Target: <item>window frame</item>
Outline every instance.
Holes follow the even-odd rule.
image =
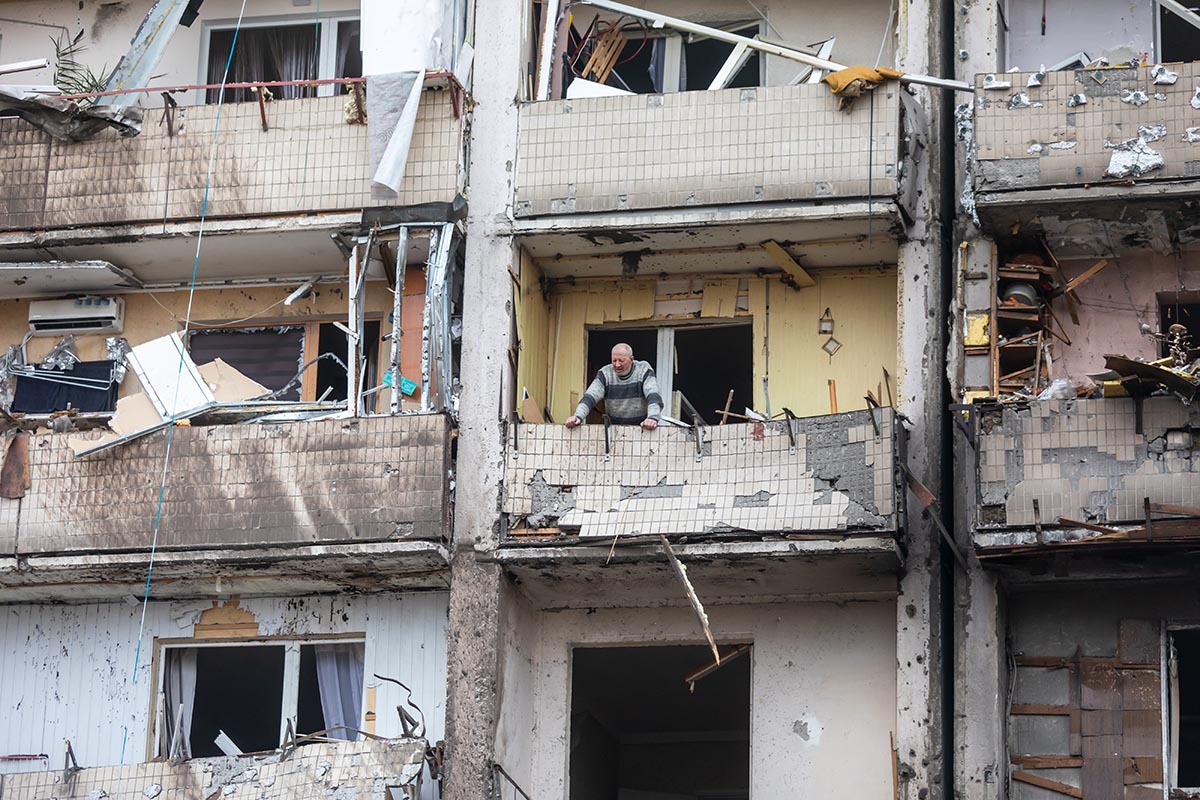
[[[1200,633],[1200,619],[1172,622],[1163,622],[1160,631],[1160,654],[1161,664],[1160,677],[1162,714],[1163,770],[1164,797],[1169,796],[1173,790],[1179,789],[1190,794],[1200,793],[1200,787],[1182,787],[1177,785],[1178,765],[1176,746],[1176,730],[1179,722],[1178,693],[1177,680],[1172,679],[1171,671],[1176,662],[1174,642],[1174,634],[1178,632]]]
[[[279,746],[283,744],[289,719],[293,720],[297,717],[300,667],[300,647],[321,644],[362,644],[366,652],[367,638],[365,631],[333,634],[279,635],[251,637],[203,637],[155,639],[151,670],[153,678],[146,743],[147,761],[156,760],[160,751],[165,725],[159,723],[165,716],[165,667],[166,651],[174,649],[233,647],[281,646],[285,647]],[[364,669],[364,705],[360,712],[359,726],[363,725],[363,719],[368,712],[366,705],[366,672]]]
[[[320,25],[318,55],[318,80],[327,80],[335,77],[338,30],[340,24],[346,22],[361,22],[361,15],[353,11],[330,11],[317,14],[297,14],[271,15],[242,20],[241,29],[255,28],[286,27],[304,25]],[[238,20],[234,18],[202,20],[199,60],[197,67],[197,84],[204,85],[207,81],[212,33],[220,31],[229,31],[238,27]],[[337,87],[331,84],[317,86],[317,97],[329,97],[334,95]],[[205,90],[201,89],[195,91],[194,105],[205,105]]]

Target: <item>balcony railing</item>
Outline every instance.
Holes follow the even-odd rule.
[[[449,423],[444,415],[420,414],[286,423],[179,427],[174,430],[158,535],[158,548],[175,549],[423,540],[441,541],[448,536]],[[6,553],[27,556],[92,551],[139,551],[148,548],[157,512],[167,433],[161,432],[89,456],[75,457],[70,440],[97,434],[28,434],[27,448],[9,445],[4,468],[26,479],[7,482],[6,499],[0,499],[0,544]]]
[[[1200,474],[1194,465],[1200,455],[1200,412],[1172,396],[1145,398],[1139,415],[1135,400],[1122,398],[1044,402],[975,408],[979,432],[976,441],[978,493],[974,517],[975,543],[978,549],[1051,545],[1069,542],[1167,541],[1188,535],[1200,510]]]
[[[371,798],[417,799],[427,743],[422,739],[373,739],[356,742],[322,742],[306,744],[283,753],[193,759],[176,765],[166,761],[64,770],[57,768],[2,776],[5,800],[41,800],[48,797],[107,798],[111,800],[145,800],[159,797],[198,800],[216,797],[251,796],[260,800],[320,800],[334,796],[364,800]]]
[[[901,431],[890,408],[799,419],[778,422],[708,427],[696,431],[664,427],[649,433],[638,428],[592,425],[573,430],[551,425],[520,425],[509,435],[504,510],[508,516],[510,538],[530,534],[607,538],[653,534],[700,536],[708,534],[889,534],[899,530],[901,495],[896,487]]]
[[[368,150],[368,126],[347,118],[345,96],[271,101],[262,111],[257,103],[224,104],[214,145],[216,105],[181,107],[171,114],[147,109],[140,135],[123,139],[110,129],[80,144],[57,141],[19,119],[0,119],[0,150],[7,166],[0,175],[0,229],[15,230],[196,219],[204,207],[210,152],[215,154],[206,210],[209,217],[285,214],[452,201],[458,192],[462,128],[448,91],[426,91],[422,97],[400,195],[389,198],[372,197],[372,172]]]
[[[1159,181],[1197,176],[1199,129],[1191,105],[1200,77],[1200,63],[1167,64],[1176,75],[1173,84],[1156,80],[1151,67],[1093,70],[1072,70],[1046,73],[1039,86],[1028,87],[1030,72],[992,75],[987,89],[983,75],[977,80],[975,129],[976,159],[974,170],[976,190],[987,192],[1088,185],[1110,180]]]
[[[545,101],[521,106],[515,214],[522,217],[578,213],[741,203],[766,203],[873,196],[877,199],[897,195],[901,105],[899,89],[891,85],[857,101],[847,113],[838,110],[838,101],[822,84]]]

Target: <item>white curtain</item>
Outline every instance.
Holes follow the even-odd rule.
[[[341,726],[356,728],[360,727],[364,670],[364,645],[360,644],[315,645],[316,666],[321,704],[326,728]],[[328,734],[332,738],[354,741],[359,737],[356,733],[346,730],[339,730]]]
[[[197,667],[197,652],[195,648],[171,648],[166,650],[164,682],[165,707],[164,711],[165,723],[164,729],[166,736],[160,741],[160,755],[167,758],[170,754],[170,747],[175,735],[174,726],[177,711],[182,703],[183,713],[181,718],[182,742],[182,757],[191,758],[190,741],[190,734],[196,689]]]

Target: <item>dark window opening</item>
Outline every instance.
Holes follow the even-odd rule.
[[[1191,62],[1200,61],[1200,30],[1182,20],[1175,14],[1165,8],[1159,8],[1160,22],[1162,62]],[[1184,5],[1194,11],[1200,10],[1200,5],[1185,0]]]
[[[1200,788],[1200,630],[1175,631],[1172,636],[1177,662],[1177,688],[1179,703],[1179,741],[1175,744],[1178,756],[1178,787]]]
[[[322,709],[315,648],[311,646],[302,646],[300,650],[299,681],[299,699],[297,710],[296,731],[300,734],[314,733],[328,728]]]
[[[242,28],[236,35],[236,47],[234,47],[235,31],[231,29],[215,30],[210,33],[206,83],[221,84],[228,63],[228,83],[316,80],[318,74],[320,24],[297,25]],[[271,96],[282,99],[317,96],[316,86],[285,86],[270,88]],[[257,94],[248,88],[225,90],[225,102],[257,101]],[[207,89],[207,103],[215,103],[219,99],[220,89]],[[230,61],[231,46],[235,50]]]
[[[361,42],[361,24],[359,20],[338,22],[337,32],[336,73],[334,77],[343,78],[362,77],[363,73]],[[347,87],[343,85],[341,90],[348,91]]]
[[[629,328],[613,329],[589,330],[587,345],[587,374],[584,389],[590,384],[600,369],[611,362],[611,350],[616,344],[623,343],[631,346],[636,360],[647,361],[657,374],[657,352],[658,330],[651,328]],[[587,421],[589,424],[602,423],[603,402],[593,409]]]
[[[703,39],[690,43],[685,36],[683,46],[684,58],[685,90],[707,90],[734,49],[734,45],[713,39]],[[756,87],[760,85],[759,51],[752,51],[742,66],[729,81],[727,88],[745,88]],[[748,38],[759,34],[758,25],[733,31],[737,34]]]
[[[1193,347],[1200,346],[1200,303],[1184,303],[1172,301],[1162,301],[1160,305],[1160,333],[1165,336],[1173,324],[1182,324],[1187,328]],[[1160,356],[1165,358],[1169,355],[1167,342],[1160,342]]]
[[[272,391],[280,390],[293,379],[301,366],[300,360],[304,352],[304,329],[301,325],[255,329],[203,329],[190,332],[188,340],[189,353],[196,364],[204,364],[219,358],[246,376]],[[301,400],[300,382],[296,382],[288,391],[279,396],[281,400]],[[342,358],[346,354],[343,343]]]
[[[327,401],[343,401],[347,399],[347,378],[345,362],[347,355],[347,338],[345,333],[336,326],[327,323],[319,325],[319,353],[322,357],[317,363],[317,385],[314,400],[323,398]],[[377,385],[377,356],[379,348],[380,321],[365,321],[363,341],[363,350],[367,366],[367,373],[364,379],[364,388],[369,389]],[[373,402],[374,395],[367,402]]]
[[[219,756],[223,754],[214,741],[222,730],[244,752],[256,752],[275,749],[279,743],[285,651],[283,646],[197,648],[195,696],[190,737],[192,757]]]
[[[713,661],[710,649],[702,646],[649,646],[612,648],[577,648],[573,654],[569,779],[569,800],[621,800],[645,797],[668,797],[679,800],[719,797],[728,800],[749,799],[751,658],[747,655],[732,660],[696,683],[691,693],[684,677]]]
[[[682,394],[708,424],[716,424],[720,419],[720,410],[724,408],[730,390],[734,391],[734,403],[740,403],[742,407],[753,405],[753,333],[751,324],[733,326],[681,328],[675,330],[676,373],[673,384],[674,391]],[[737,412],[737,406],[731,403],[731,410]]]

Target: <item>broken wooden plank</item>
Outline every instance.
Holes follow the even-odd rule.
[[[721,664],[721,657],[711,630],[706,612],[688,577],[686,568],[675,554],[669,542],[665,536],[660,534],[659,539],[665,554],[676,576],[683,586],[688,599],[697,615],[707,641],[712,651],[717,664]]]
[[[9,443],[0,472],[0,497],[7,499],[20,499],[24,497],[30,485],[28,442],[29,435],[24,432],[19,432],[12,437]]]
[[[1011,775],[1012,780],[1031,785],[1067,796],[1082,799],[1084,795],[1082,790],[1064,783],[1039,776],[1019,770],[1014,770]]]
[[[1109,262],[1105,259],[1102,259],[1084,272],[1067,283],[1063,289],[1063,293],[1074,293],[1074,291],[1093,277],[1107,266]]]
[[[1071,706],[1063,704],[1014,703],[1010,707],[1010,715],[1051,716],[1068,716],[1071,712]]]
[[[702,667],[685,676],[684,682],[694,688],[695,682],[711,674],[726,664],[751,650],[752,644],[744,643],[734,646],[718,660]]]
[[[1083,760],[1081,756],[1052,755],[1014,755],[1010,757],[1011,764],[1029,769],[1044,769],[1077,768],[1082,766]]]
[[[763,242],[761,246],[778,266],[794,281],[796,288],[808,288],[816,285],[815,279],[788,254],[786,250],[774,240],[768,240]]]

